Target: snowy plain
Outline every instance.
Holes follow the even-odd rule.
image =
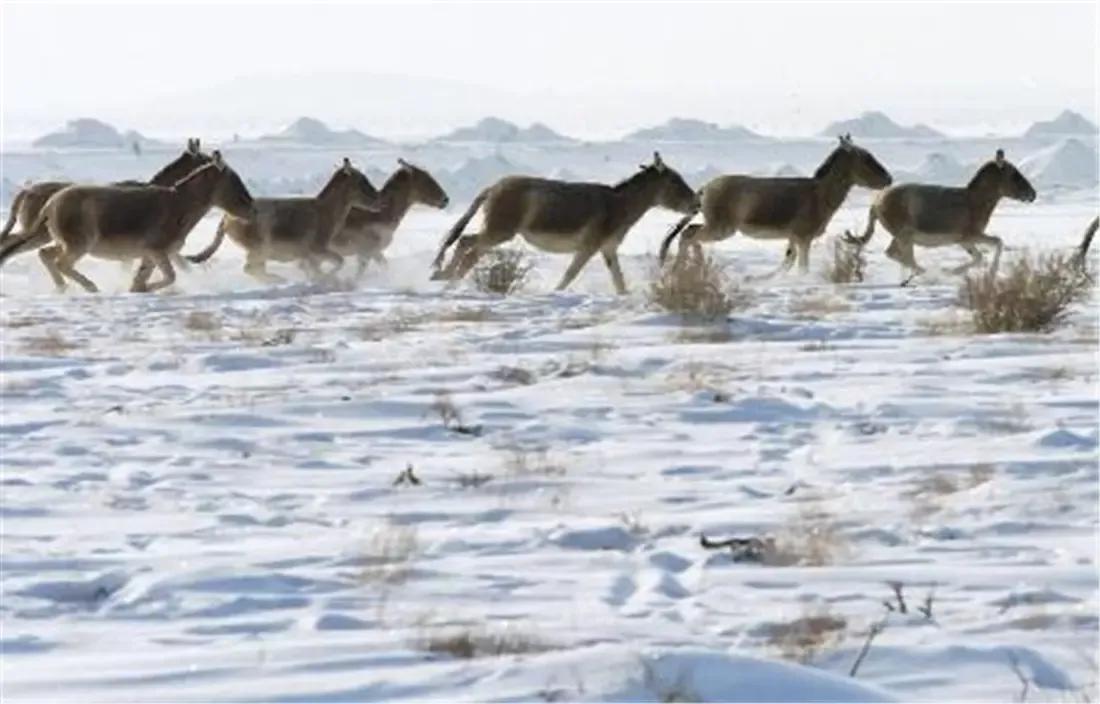
[[[2,454],[2,693],[5,701],[396,700],[1010,701],[1085,701],[1097,687],[1097,326],[1095,297],[1050,334],[979,336],[955,332],[957,278],[933,272],[913,288],[900,288],[881,233],[871,243],[868,281],[839,287],[819,277],[833,235],[861,227],[869,194],[856,191],[813,251],[813,271],[744,285],[752,300],[720,324],[690,325],[648,306],[643,290],[659,240],[676,216],[654,210],[626,240],[628,297],[614,296],[602,263],[593,262],[570,292],[550,293],[566,262],[542,256],[526,290],[506,299],[427,281],[431,252],[458,212],[413,211],[394,243],[390,266],[351,286],[259,285],[240,272],[242,256],[231,244],[159,297],[125,294],[129,273],[114,263],[80,264],[106,293],[55,295],[34,256],[16,258],[0,274],[0,450]],[[1013,250],[1070,248],[1098,208],[1096,193],[1086,190],[999,208],[991,227]],[[700,534],[713,538],[771,536],[784,545],[790,560],[762,566],[700,547]],[[738,275],[763,273],[779,263],[782,246],[734,238],[716,249]],[[488,641],[511,641],[527,652],[466,659],[431,650],[463,633]],[[943,270],[966,260],[961,252],[917,250],[918,259]],[[886,620],[854,678],[847,676],[871,627]],[[199,250],[213,236],[213,216],[190,236],[187,251]],[[901,615],[890,582],[900,582],[909,612]],[[410,464],[421,484],[393,485]],[[265,157],[265,174],[284,157]],[[814,638],[791,638],[809,624]],[[930,617],[916,610],[931,595]]]

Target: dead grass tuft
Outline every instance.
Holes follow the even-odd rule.
[[[986,464],[975,464],[962,471],[937,471],[913,483],[902,495],[911,504],[910,515],[915,519],[925,518],[942,510],[951,496],[980,486],[990,481],[995,473],[993,466]]]
[[[386,524],[369,536],[363,558],[365,565],[360,577],[363,582],[395,583],[405,581],[411,572],[411,566],[419,552],[419,544],[415,527]]]
[[[562,463],[555,460],[546,448],[534,448],[512,447],[504,449],[506,454],[503,464],[504,472],[514,477],[535,476],[561,476],[567,473],[567,467]]]
[[[222,326],[220,319],[212,313],[205,311],[191,311],[184,316],[183,328],[191,332],[212,333],[220,330]]]
[[[982,274],[969,275],[958,289],[961,305],[970,310],[975,330],[982,333],[1025,332],[1045,332],[1055,327],[1063,321],[1072,303],[1086,298],[1091,291],[1092,282],[1088,274],[1081,269],[1070,254],[1053,253],[1020,256],[1008,265],[1006,274],[998,277]]]
[[[790,302],[789,310],[793,316],[807,318],[817,318],[827,315],[846,312],[851,309],[848,301],[833,295],[821,294],[796,298]]]
[[[493,629],[484,626],[445,630],[422,637],[418,645],[420,649],[431,653],[447,655],[461,659],[471,659],[481,657],[495,657],[507,655],[518,655],[545,652],[556,648],[534,634],[522,632],[513,627]]]
[[[522,249],[511,247],[497,247],[487,252],[474,269],[472,276],[476,288],[482,292],[503,295],[509,295],[521,289],[526,281],[533,267],[529,257]]]
[[[805,566],[824,566],[838,563],[850,554],[850,546],[845,536],[840,530],[835,517],[820,498],[810,498],[800,502],[795,513],[782,525],[773,538],[766,542],[762,560],[765,564],[776,566],[800,565]]]
[[[655,270],[649,284],[648,298],[651,303],[667,311],[692,319],[707,319],[726,318],[731,311],[745,307],[749,302],[749,295],[735,286],[726,271],[726,267],[711,255],[705,255],[701,258],[692,257]]]
[[[767,627],[766,644],[784,659],[804,664],[808,664],[814,661],[818,655],[837,646],[845,639],[848,628],[848,622],[844,617],[832,614],[826,606],[791,621],[771,624]]]
[[[825,264],[824,275],[827,281],[836,284],[846,284],[864,281],[867,260],[862,246],[846,242],[843,238],[837,237],[832,242],[832,259]]]
[[[25,337],[20,340],[20,347],[28,353],[49,356],[62,356],[80,347],[80,345],[64,338],[57,331],[48,331],[43,334]]]

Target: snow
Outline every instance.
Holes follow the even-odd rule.
[[[691,325],[648,306],[643,291],[654,251],[677,214],[652,211],[624,241],[624,270],[633,294],[616,297],[600,261],[592,262],[569,292],[551,292],[568,258],[540,255],[528,289],[506,300],[426,280],[432,250],[466,203],[457,199],[448,213],[415,207],[395,239],[388,270],[372,270],[359,286],[307,284],[293,267],[274,265],[291,283],[266,287],[243,274],[243,254],[228,242],[207,267],[192,267],[166,295],[127,295],[128,270],[87,259],[79,267],[106,289],[102,295],[54,294],[35,256],[15,257],[0,274],[0,446],[3,465],[2,676],[4,701],[412,700],[765,701],[1014,700],[1026,676],[1033,701],[1094,695],[1097,636],[1098,423],[1096,298],[1075,308],[1065,327],[1046,335],[931,335],[929,324],[958,319],[957,279],[941,272],[970,258],[962,250],[916,250],[931,272],[915,288],[900,288],[881,233],[869,245],[868,281],[847,287],[822,283],[829,242],[814,244],[812,273],[744,284],[753,300],[723,323]],[[1012,248],[1071,248],[1097,209],[1096,191],[1066,192],[1034,204],[1002,203],[989,227]],[[239,149],[227,157],[247,176],[263,183],[336,166],[336,153]],[[533,151],[475,153],[419,153],[472,188],[500,169],[545,168],[553,159]],[[73,153],[13,157],[17,176],[51,165],[62,173],[115,174],[140,162]],[[784,247],[737,237],[715,248],[739,280],[774,268]],[[762,565],[700,548],[700,537],[772,536],[784,559]],[[459,632],[512,641],[518,653],[461,658],[426,645]],[[581,175],[625,172],[637,156],[582,149],[557,165]],[[818,615],[844,626],[793,656],[776,634]],[[853,193],[828,232],[862,228],[868,193]],[[856,675],[848,675],[872,624],[887,620]],[[470,433],[447,429],[435,410],[447,398]],[[192,233],[185,251],[197,251],[214,236],[215,215]],[[903,582],[909,613],[887,612],[891,581]],[[769,158],[803,166],[816,152],[804,146]],[[719,157],[683,151],[688,173]],[[394,154],[380,151],[356,162],[388,166]],[[421,484],[393,485],[410,464]],[[915,611],[932,593],[932,619]]]

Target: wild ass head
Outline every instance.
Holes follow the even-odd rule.
[[[995,191],[998,196],[1009,198],[1024,202],[1033,202],[1038,194],[1023,174],[1011,163],[1006,159],[1003,149],[997,149],[994,159],[983,165],[971,180],[971,186],[978,184],[986,184]]]
[[[184,180],[188,180],[205,170],[210,170],[216,178],[212,200],[213,205],[233,216],[247,219],[255,216],[256,211],[252,196],[237,173],[225,163],[220,151],[215,150],[212,155],[210,163],[201,167]]]
[[[630,181],[645,179],[656,187],[656,203],[668,209],[685,214],[695,212],[698,207],[698,200],[696,192],[688,185],[679,173],[664,163],[659,153],[654,151],[653,160],[650,164],[641,164],[639,173],[627,180]]]
[[[343,161],[323,188],[318,198],[337,197],[351,206],[359,207],[369,211],[376,211],[380,209],[379,193],[366,176],[352,165],[346,156]]]
[[[174,160],[161,169],[149,180],[152,185],[170,186],[202,166],[211,162],[211,157],[202,151],[199,138],[188,138],[185,150]]]
[[[839,143],[814,174],[815,178],[819,178],[835,169],[839,169],[849,175],[852,183],[867,188],[876,190],[886,188],[892,184],[892,176],[869,151],[855,144],[850,134],[837,136]]]
[[[413,200],[438,209],[446,208],[449,203],[449,197],[439,183],[426,171],[398,157],[398,162],[406,177],[410,179],[411,193]]]

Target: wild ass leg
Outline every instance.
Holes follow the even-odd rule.
[[[146,292],[149,279],[155,266],[154,261],[148,257],[144,257],[139,261],[139,266],[135,273],[130,289],[131,292]]]
[[[497,233],[483,231],[475,235],[463,237],[456,248],[451,264],[447,269],[454,268],[451,280],[456,282],[462,279],[476,264],[480,257],[493,248],[510,240],[516,236],[514,232]],[[467,244],[463,245],[463,239]],[[460,259],[460,249],[462,253]]]
[[[576,253],[574,257],[555,290],[560,291],[568,287],[596,252],[600,248],[588,242],[587,239],[582,240],[581,247]]]
[[[796,261],[797,256],[796,251],[795,241],[793,238],[788,241],[788,246],[785,252],[784,257],[779,266],[775,269],[765,274],[755,276],[747,277],[747,281],[759,281],[769,279],[783,273],[790,271]]]
[[[971,261],[962,265],[953,268],[948,271],[952,274],[959,275],[963,274],[973,267],[981,264],[984,259],[980,249],[971,241],[964,241],[959,243],[959,246],[969,253],[971,257]]]
[[[344,266],[344,260],[342,256],[331,250],[326,249],[316,252],[318,263],[323,262],[329,262],[334,266],[326,274],[332,276]]]
[[[924,273],[925,270],[916,263],[911,240],[905,240],[895,237],[891,242],[885,253],[887,257],[897,262],[902,266],[903,270],[910,270],[910,275],[901,282],[901,286],[906,286],[917,276]]]
[[[1004,247],[1003,242],[999,237],[987,235],[983,233],[974,239],[975,244],[983,244],[995,246],[995,251],[992,263],[989,272],[990,276],[996,276],[999,268],[999,264],[1002,253]]]
[[[146,290],[150,292],[159,290],[172,285],[176,279],[176,275],[169,256],[163,252],[151,252],[148,258],[157,265],[156,266],[162,273],[162,277],[157,281],[147,285]]]
[[[251,276],[265,283],[281,283],[285,281],[284,277],[269,273],[266,269],[266,257],[261,253],[254,250],[247,253],[244,271]]]
[[[54,245],[41,248],[38,252],[40,258],[44,266],[54,282],[56,288],[59,292],[67,289],[67,282],[57,267],[56,260],[62,250],[59,246]]]
[[[800,237],[792,240],[797,256],[799,270],[803,275],[809,271],[809,255],[812,242],[812,238],[806,238]]]
[[[627,289],[620,265],[619,259],[617,255],[617,249],[613,248],[605,248],[602,252],[606,265],[609,269],[616,292],[621,295],[627,294]]]
[[[59,271],[67,277],[81,285],[85,290],[91,293],[97,293],[99,288],[89,279],[75,269],[75,263],[83,253],[75,255],[67,250],[62,250],[54,260],[56,266]]]

